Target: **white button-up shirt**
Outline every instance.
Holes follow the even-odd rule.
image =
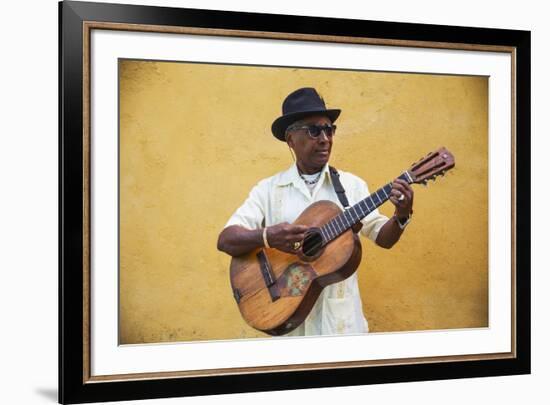
[[[330,200],[343,208],[335,192],[330,175],[328,164],[324,167],[316,186],[310,191],[300,176],[295,163],[287,170],[260,181],[251,191],[243,205],[236,210],[225,226],[239,225],[248,229],[256,229],[285,222],[292,223],[312,203],[321,200]],[[305,321],[297,328],[286,336],[322,335],[359,333],[368,333],[368,324],[363,314],[356,272],[345,280],[325,287]],[[340,178],[350,205],[351,206],[370,195],[367,184],[357,176],[339,170]],[[375,210],[362,220],[363,226],[360,233],[374,241],[380,229],[389,219]]]

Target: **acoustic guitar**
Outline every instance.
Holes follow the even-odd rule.
[[[338,205],[330,201],[317,201],[304,210],[294,223],[309,226],[300,248],[294,255],[270,248],[260,248],[242,256],[233,258],[230,265],[230,278],[233,294],[244,320],[253,328],[275,336],[288,333],[300,325],[306,318],[324,287],[343,280],[353,274],[361,260],[361,245],[358,237],[353,228],[366,216],[389,199],[392,183],[390,182],[356,204],[343,211]],[[454,167],[454,157],[447,149],[441,148],[420,160],[399,176],[410,184],[418,183],[424,184]]]

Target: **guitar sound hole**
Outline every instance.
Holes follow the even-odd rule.
[[[323,242],[321,233],[317,230],[308,230],[304,238],[302,252],[305,256],[310,257],[314,256],[320,251],[323,246]]]

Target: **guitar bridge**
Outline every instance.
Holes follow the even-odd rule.
[[[257,253],[257,257],[259,261],[260,265],[260,270],[262,274],[265,284],[269,291],[272,301],[275,301],[280,298],[280,292],[273,273],[271,266],[267,257],[263,249]]]

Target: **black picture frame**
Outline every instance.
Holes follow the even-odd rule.
[[[401,23],[188,9],[65,1],[59,3],[59,219],[59,403],[74,403],[186,396],[328,387],[520,374],[530,373],[530,115],[530,31],[525,31]],[[86,251],[89,229],[86,225],[86,195],[90,190],[89,183],[84,175],[89,155],[83,135],[86,127],[85,22],[131,24],[164,27],[179,27],[377,39],[418,42],[450,43],[514,48],[515,61],[515,118],[513,122],[516,136],[515,149],[514,200],[515,244],[512,248],[515,261],[514,355],[508,358],[476,359],[408,364],[393,364],[370,367],[355,367],[199,376],[191,378],[178,376],[116,380],[90,381],[86,368],[85,354],[89,349],[86,334],[90,327],[85,315],[89,310],[84,297],[90,286],[84,269],[90,253]]]

